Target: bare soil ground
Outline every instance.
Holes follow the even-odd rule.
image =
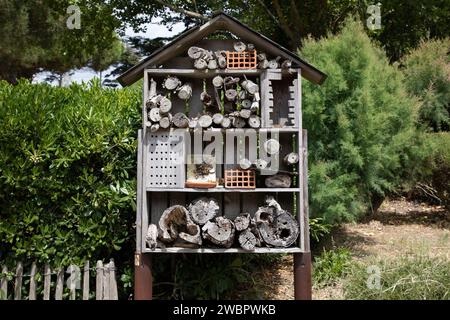
[[[352,253],[352,259],[356,261],[362,261],[371,257],[386,257],[393,258],[414,253],[425,253],[442,256],[450,260],[450,213],[441,206],[434,206],[422,203],[411,202],[404,199],[388,200],[384,202],[377,213],[358,223],[348,223],[335,230],[327,241],[319,248],[315,248],[312,254],[320,254],[323,248],[328,249],[342,247],[348,248]],[[275,270],[265,270],[263,276],[265,280],[263,284],[266,289],[265,299],[293,299],[293,292],[292,255],[287,255],[276,266]],[[313,290],[313,299],[343,299],[342,287],[339,283],[335,286],[322,288]]]

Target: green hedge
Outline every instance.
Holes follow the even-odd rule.
[[[305,41],[301,54],[310,62],[328,74],[328,78],[321,87],[303,80],[303,111],[304,127],[309,130],[310,166],[311,211],[314,216],[323,217],[326,222],[338,222],[352,219],[369,210],[377,208],[387,193],[397,190],[404,183],[414,178],[424,154],[421,135],[416,129],[417,111],[418,102],[407,95],[402,74],[396,67],[390,65],[383,51],[371,43],[361,24],[349,18],[340,34],[323,39]]]

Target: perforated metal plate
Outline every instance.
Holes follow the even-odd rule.
[[[164,131],[153,133],[148,133],[148,152],[146,156],[146,164],[145,168],[146,184],[146,188],[184,188],[185,180],[185,145],[184,132]]]

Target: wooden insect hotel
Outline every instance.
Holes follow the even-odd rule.
[[[294,286],[296,299],[311,299],[311,258],[309,240],[307,172],[307,135],[302,126],[301,77],[320,85],[327,76],[291,52],[224,13],[218,13],[204,24],[187,30],[174,40],[156,51],[119,77],[119,82],[126,87],[143,77],[142,129],[138,131],[138,157],[135,280],[135,299],[152,299],[151,258],[156,253],[267,253],[294,253]]]

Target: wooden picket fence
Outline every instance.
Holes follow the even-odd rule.
[[[103,265],[102,261],[97,261],[95,268],[90,268],[89,261],[86,261],[82,270],[80,270],[82,275],[82,300],[89,300],[90,288],[89,282],[90,280],[90,271],[95,269],[96,275],[95,296],[96,300],[118,300],[117,284],[116,277],[116,267],[112,258],[110,262]],[[12,276],[11,285],[14,293],[9,296],[16,300],[22,300],[22,284],[24,277],[30,277],[29,285],[28,300],[37,300],[37,279],[40,277],[36,263],[32,263],[30,273],[24,275],[22,262],[18,262],[16,266],[14,275],[9,274],[6,266],[1,267],[0,286],[0,300],[4,300],[8,299],[8,288],[9,280]],[[63,296],[65,275],[64,268],[60,268],[52,271],[48,263],[42,269],[43,283],[43,300],[51,300],[52,275],[56,275],[56,282],[54,296],[54,300],[63,300]],[[69,266],[65,272],[70,275],[66,280],[67,287],[69,290],[69,300],[76,300],[77,297],[75,284],[69,285],[74,280],[77,271],[74,266]]]

